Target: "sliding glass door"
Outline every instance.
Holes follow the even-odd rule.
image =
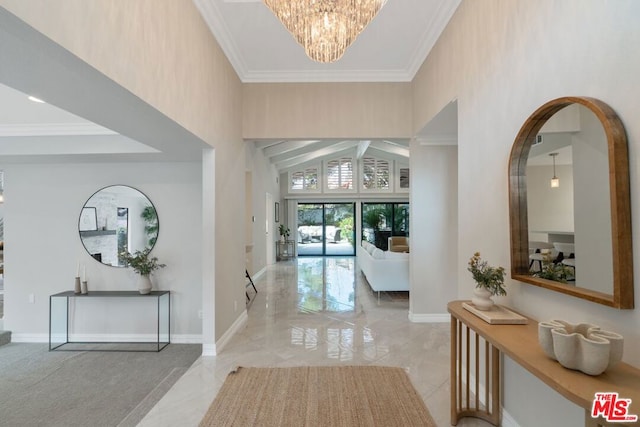
[[[324,213],[323,204],[303,204],[299,203],[298,206],[297,252],[299,256],[310,255],[322,256],[324,253],[324,232],[323,221]]]
[[[309,255],[314,256],[334,255],[351,256],[355,255],[354,236],[355,203],[298,203],[297,252],[299,256]]]

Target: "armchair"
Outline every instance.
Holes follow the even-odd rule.
[[[388,238],[388,250],[391,252],[409,252],[410,248],[409,243],[409,239],[404,236],[392,236]]]

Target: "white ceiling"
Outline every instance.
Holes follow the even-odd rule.
[[[460,0],[389,0],[339,61],[329,64],[316,63],[307,57],[303,49],[261,0],[193,0],[239,76],[243,82],[372,82],[406,82],[411,81],[460,3]]]
[[[243,82],[371,82],[375,81],[396,82],[410,82],[459,4],[461,0],[389,0],[377,16],[337,63],[321,64],[310,60],[293,38],[260,0],[193,0]],[[139,157],[146,154],[159,153],[158,149],[124,136],[49,104],[39,104],[28,100],[25,94],[2,84],[0,79],[0,161],[24,161],[32,156],[70,155],[81,161],[84,154],[96,160],[96,155],[119,155]],[[278,170],[283,171],[342,153],[373,154],[408,162],[408,140],[342,141],[255,141]]]
[[[150,153],[158,153],[156,149],[140,143],[47,103],[40,103],[29,100],[27,95],[7,86],[0,84],[0,157],[5,159],[36,155],[72,155],[95,154]]]

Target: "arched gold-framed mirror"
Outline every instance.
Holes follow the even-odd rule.
[[[602,101],[587,97],[562,97],[548,102],[536,110],[525,122],[514,141],[509,162],[509,189],[511,256],[511,277],[516,280],[616,308],[629,309],[634,307],[633,259],[632,250],[628,148],[624,126],[614,110]],[[606,232],[606,257],[603,265],[609,270],[611,283],[605,289],[588,285],[589,277],[584,275],[580,282],[575,265],[574,283],[548,279],[532,272],[532,264],[530,239],[531,235],[527,191],[527,165],[532,148],[542,141],[541,130],[550,119],[562,110],[574,105],[593,114],[602,127],[604,163],[603,181],[608,177],[608,200],[610,217],[589,226],[603,226],[610,230],[610,241]],[[578,249],[578,235],[574,236],[572,232],[554,234],[571,234],[576,239],[575,250],[587,255],[592,245],[584,244]],[[576,209],[573,213],[577,223],[586,210]],[[553,179],[556,179],[555,165],[556,153],[545,153],[554,159]],[[546,233],[548,243],[552,243],[551,231]]]

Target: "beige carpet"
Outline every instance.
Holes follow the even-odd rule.
[[[257,368],[239,368],[228,376],[201,423],[199,427],[228,426],[383,426],[407,426],[436,427],[423,401],[412,385],[405,371],[401,368],[374,366],[340,366],[333,367]]]

